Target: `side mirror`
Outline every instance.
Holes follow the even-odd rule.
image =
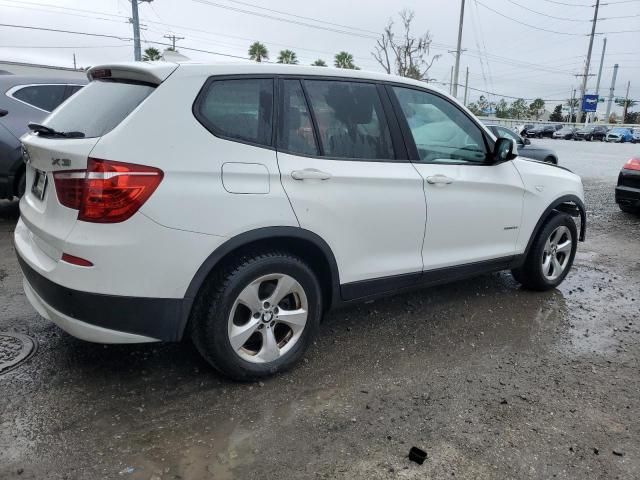
[[[517,157],[518,153],[516,144],[513,140],[505,138],[498,138],[495,144],[493,154],[493,163],[499,163],[511,160]]]
[[[523,139],[524,141],[524,145],[530,145],[531,143],[530,139],[529,138],[525,138]]]
[[[5,116],[9,113],[8,111],[4,109],[0,109],[0,117],[4,117]]]

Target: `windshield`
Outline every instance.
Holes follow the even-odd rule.
[[[90,83],[64,103],[44,120],[42,124],[59,132],[82,132],[85,137],[99,137],[109,132],[121,122],[153,91],[154,87],[144,84],[98,80]]]

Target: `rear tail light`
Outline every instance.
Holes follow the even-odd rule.
[[[79,266],[86,267],[90,267],[94,265],[91,261],[75,256],[65,253],[63,253],[61,259],[64,262]]]
[[[146,202],[161,182],[163,177],[162,170],[147,166],[97,159],[89,157],[87,170],[80,170],[56,172],[53,175],[59,202],[66,207],[79,210],[78,220],[97,223],[115,223],[125,221],[138,211],[141,206]]]
[[[632,158],[625,164],[623,168],[627,170],[635,170],[640,171],[640,158]]]

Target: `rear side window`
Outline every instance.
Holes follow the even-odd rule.
[[[114,81],[96,80],[81,89],[75,94],[62,106],[44,120],[43,124],[58,131],[65,132],[78,131],[84,133],[85,137],[99,137],[109,132],[125,119],[139,104],[152,93],[155,87],[145,84]]]
[[[299,80],[284,80],[281,96],[281,107],[280,122],[278,132],[278,149],[290,153],[308,155],[318,155],[318,151],[315,138],[314,131],[310,115],[302,88]]]
[[[65,98],[66,85],[63,84],[59,85],[38,85],[26,86],[13,92],[12,96],[16,99],[20,100],[30,105],[49,112],[54,110],[57,106],[61,104]]]
[[[266,146],[272,146],[273,110],[273,79],[243,79],[213,80],[207,83],[196,101],[194,112],[198,120],[215,135],[235,140]]]
[[[330,157],[362,159],[395,159],[389,127],[386,122],[382,105],[375,85],[355,82],[305,80],[305,85],[317,124],[324,155]]]

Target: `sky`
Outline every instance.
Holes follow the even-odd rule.
[[[416,35],[429,31],[432,39],[431,55],[440,55],[428,74],[436,81],[446,83],[441,88],[447,89],[455,56],[461,0],[406,0],[399,2],[376,0],[323,0],[319,1],[279,0],[155,0],[139,4],[143,42],[167,43],[166,35],[185,37],[176,44],[181,53],[196,61],[245,61],[249,44],[256,40],[265,43],[273,61],[281,49],[293,49],[303,65],[321,58],[331,65],[334,54],[344,49],[354,55],[356,64],[364,70],[382,71],[371,55],[377,37],[390,18],[397,20],[399,11],[406,8],[415,12],[413,30]],[[571,96],[572,88],[580,89],[581,78],[574,76],[583,73],[595,0],[466,0],[459,84],[463,84],[465,69],[469,70],[470,102],[484,95],[495,101],[503,97],[544,98],[549,110]],[[1,24],[63,30],[118,37],[113,38],[0,26],[0,59],[54,65],[73,66],[73,53],[80,67],[133,59],[132,27],[128,20],[132,12],[129,0],[0,0]],[[619,64],[615,95],[624,96],[627,82],[631,81],[630,98],[640,99],[640,0],[605,0],[601,3],[593,49],[587,93],[594,93],[604,36],[607,44],[599,95],[608,95],[614,64]],[[153,45],[162,50],[164,45],[143,43],[142,49]]]

